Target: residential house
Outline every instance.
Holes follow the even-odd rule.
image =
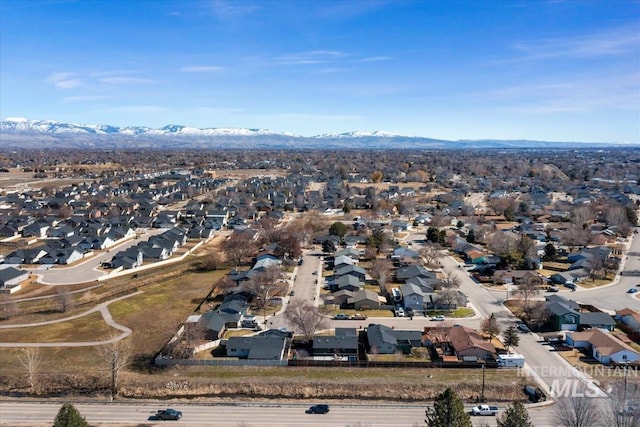
[[[334,335],[327,335],[315,336],[312,340],[313,356],[331,356],[335,357],[346,356],[357,356],[358,352],[358,340],[356,328],[336,328]]]
[[[550,320],[549,322],[555,330],[567,330],[576,331],[580,323],[580,307],[575,301],[566,299],[558,295],[546,296],[545,308],[550,314]]]
[[[335,256],[334,261],[334,269],[338,269],[342,267],[348,266],[352,266],[358,264],[356,263],[358,262],[349,256],[345,255],[341,255],[339,256]]]
[[[334,276],[336,277],[336,281],[339,276],[351,275],[357,278],[362,281],[365,281],[366,272],[362,267],[349,265],[336,269],[334,272]]]
[[[394,354],[398,351],[405,353],[409,353],[412,347],[420,347],[422,344],[422,335],[421,331],[406,331],[396,330],[387,326],[378,324],[370,324],[366,329],[369,351],[372,354]]]
[[[616,312],[616,318],[621,322],[624,327],[629,333],[636,334],[640,334],[640,313],[629,308],[625,308]]]
[[[621,341],[611,334],[600,329],[595,328],[587,331],[567,333],[566,338],[567,344],[576,348],[584,348],[590,351],[593,358],[604,364],[625,364],[629,363],[634,364],[640,362],[640,353]]]
[[[446,342],[450,345],[451,349],[459,359],[470,360],[487,360],[495,358],[496,350],[494,346],[490,343],[475,330],[459,325],[450,328],[445,335]]]
[[[0,292],[5,292],[12,293],[16,292],[21,289],[21,282],[22,282],[28,279],[29,275],[28,271],[17,269],[13,267],[9,267],[0,270]]]
[[[597,328],[609,331],[613,331],[615,329],[616,323],[612,316],[606,313],[602,312],[581,312],[580,315],[580,327],[585,328]]]
[[[409,279],[416,277],[420,277],[426,279],[436,279],[437,277],[436,273],[431,271],[426,270],[424,267],[417,265],[407,266],[409,267],[398,268],[395,273],[397,281],[404,282]]]
[[[288,341],[285,337],[271,336],[265,336],[260,335],[256,336],[235,336],[228,339],[226,344],[227,356],[255,360],[281,360],[285,357]]]
[[[335,287],[340,290],[348,290],[346,291],[356,292],[360,290],[364,284],[358,277],[351,275],[345,275],[338,277],[335,281]]]
[[[364,289],[362,289],[354,293],[353,297],[347,299],[347,303],[351,305],[352,303],[356,310],[376,309],[380,307],[381,302],[378,294],[372,291]]]
[[[519,285],[523,284],[539,286],[543,284],[543,279],[537,271],[529,270],[496,270],[493,275],[493,282],[496,284],[508,284]]]
[[[425,296],[423,290],[418,286],[413,284],[407,283],[403,283],[400,288],[403,298],[403,305],[405,309],[410,309],[416,311],[422,310],[424,306],[425,300]]]

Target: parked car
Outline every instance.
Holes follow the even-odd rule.
[[[404,309],[401,307],[397,307],[395,311],[396,318],[397,317],[404,317],[405,315]]]
[[[350,318],[347,314],[341,313],[339,313],[334,316],[335,321],[336,320],[349,320]]]
[[[431,319],[429,320],[436,321],[443,321],[445,320],[445,316],[443,315],[438,315],[431,317]]]
[[[638,289],[634,288],[630,288],[627,292],[627,293],[631,293],[631,294],[639,292],[638,291]]]
[[[325,404],[315,404],[317,405],[313,405],[304,412],[307,414],[325,414],[329,412],[329,405]]]
[[[352,321],[353,320],[366,320],[367,318],[367,316],[363,314],[358,313],[351,316]]]
[[[527,396],[529,401],[533,403],[536,403],[540,401],[544,401],[546,400],[546,396],[542,391],[541,389],[536,387],[530,386],[524,386],[523,389],[524,394]]]
[[[182,412],[180,411],[174,410],[176,409],[166,408],[168,409],[164,409],[158,410],[153,418],[157,420],[176,420],[176,421],[182,418]]]
[[[574,283],[570,282],[567,282],[563,285],[567,288],[574,290],[576,289],[576,285]]]
[[[556,286],[552,286],[547,289],[547,292],[559,292],[559,288]]]
[[[517,329],[523,332],[527,333],[531,332],[530,328],[524,323],[518,323],[517,325]]]

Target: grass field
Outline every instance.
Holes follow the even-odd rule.
[[[115,321],[132,329],[131,341],[134,353],[130,367],[121,374],[121,393],[123,397],[150,398],[169,397],[212,398],[222,399],[236,396],[275,399],[325,398],[385,400],[429,400],[447,386],[455,387],[466,400],[480,394],[481,370],[418,368],[346,368],[324,367],[313,368],[291,367],[192,367],[156,368],[150,363],[156,354],[198,305],[225,271],[200,272],[193,268],[198,259],[148,272],[140,272],[137,277],[127,276],[116,278],[89,292],[94,296],[108,295],[117,287],[133,287],[143,293],[109,304],[109,310]],[[39,371],[42,393],[64,393],[86,390],[92,393],[108,384],[109,372],[93,347],[40,348],[42,362]],[[12,328],[2,331],[3,342],[36,342],[84,341],[105,339],[112,331],[97,312],[82,318],[34,328]],[[0,390],[28,391],[24,367],[18,362],[19,348],[1,348],[0,363],[3,367],[0,383]],[[493,400],[521,399],[519,380],[515,373],[486,371],[486,396]],[[65,317],[87,311],[92,305],[83,305],[64,313],[36,314],[14,318],[10,322],[23,323]]]

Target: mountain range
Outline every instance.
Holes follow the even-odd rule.
[[[231,128],[197,128],[172,124],[157,129],[148,127],[74,124],[47,120],[6,119],[0,122],[0,146],[5,149],[25,149],[29,148],[62,149],[74,148],[79,149],[323,149],[346,150],[377,149],[469,149],[479,148],[526,149],[621,147],[637,146],[637,144],[619,143],[558,142],[523,140],[459,140],[453,141],[420,137],[406,136],[379,131],[359,131],[337,134],[325,134],[308,137],[288,133],[259,129]]]

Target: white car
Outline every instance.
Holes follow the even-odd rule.
[[[434,321],[443,321],[445,320],[445,316],[443,315],[438,315],[431,317],[431,320]]]

